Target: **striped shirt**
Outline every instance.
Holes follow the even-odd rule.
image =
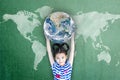
[[[54,80],[71,80],[72,67],[70,63],[68,62],[70,61],[66,61],[65,65],[63,66],[61,66],[56,62],[55,61],[52,67],[53,74],[54,76]]]

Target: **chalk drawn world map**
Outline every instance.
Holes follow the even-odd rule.
[[[120,14],[110,14],[109,12],[103,13],[102,13],[95,11],[84,13],[82,11],[78,11],[75,15],[71,15],[71,16],[74,20],[76,25],[76,40],[81,36],[83,36],[85,42],[87,42],[88,37],[89,38],[93,39],[92,40],[91,46],[92,45],[94,49],[99,50],[100,48],[100,52],[96,57],[98,62],[103,60],[104,61],[108,64],[110,63],[112,59],[110,53],[110,47],[106,45],[104,45],[102,38],[100,36],[101,33],[107,31],[109,27],[109,23],[111,24],[115,22],[116,20],[120,19]],[[31,43],[32,43],[31,48],[34,54],[35,54],[34,63],[34,70],[37,70],[38,65],[42,60],[46,54],[46,46],[45,46],[36,38],[38,37],[34,35],[33,32],[36,27],[40,27],[43,23],[41,23],[39,19],[40,17],[43,21],[44,20],[46,16],[53,12],[53,8],[52,8],[49,6],[44,6],[40,8],[39,8],[33,12],[28,11],[24,10],[25,11],[19,11],[15,14],[7,14],[7,13],[3,15],[3,22],[0,22],[0,24],[9,21],[7,20],[11,20],[16,24],[17,29],[21,35]],[[99,40],[96,40],[96,37],[99,37]],[[119,65],[119,61],[118,64],[116,65]],[[34,40],[32,39],[33,37],[34,39]],[[41,37],[43,37],[42,35]],[[78,42],[77,44],[79,44]]]

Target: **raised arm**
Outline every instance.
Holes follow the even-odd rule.
[[[50,41],[46,36],[46,43],[48,55],[51,66],[53,65],[54,61],[54,60],[51,49]]]
[[[75,36],[75,33],[73,33],[71,38],[71,42],[70,49],[69,61],[72,67],[73,64],[74,56],[75,51],[74,53],[75,48],[75,44],[74,40]]]

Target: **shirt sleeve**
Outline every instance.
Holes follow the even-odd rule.
[[[51,67],[52,71],[53,70],[56,64],[56,63],[55,61]]]

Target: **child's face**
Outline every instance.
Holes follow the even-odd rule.
[[[57,63],[61,66],[64,66],[65,63],[67,58],[67,54],[66,56],[65,53],[58,53],[57,55],[56,53],[55,59]]]

